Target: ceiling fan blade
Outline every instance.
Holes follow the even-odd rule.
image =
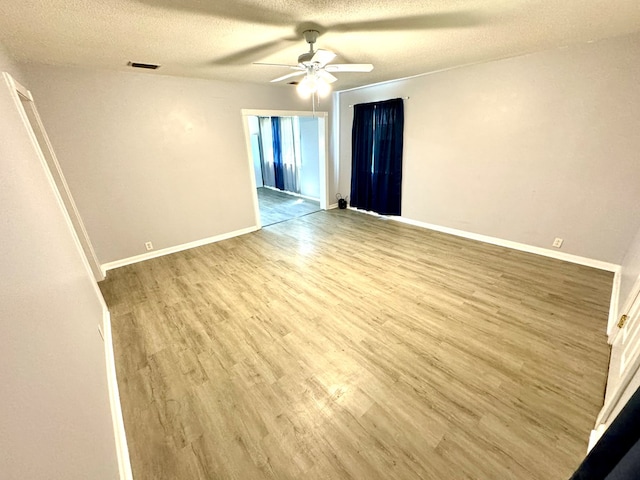
[[[319,63],[321,67],[325,65],[331,61],[336,57],[335,53],[327,50],[317,49],[314,54],[310,61],[315,63]]]
[[[269,82],[273,83],[278,82],[286,79],[306,74],[306,71],[302,70],[303,71],[299,71],[288,74],[274,79]]]
[[[323,69],[317,71],[317,75],[328,83],[332,83],[338,80],[337,79],[334,75]]]
[[[329,72],[370,72],[374,68],[372,64],[330,64],[325,67],[325,70]]]
[[[183,0],[177,2],[174,0],[140,0],[139,3],[147,4],[156,8],[161,8],[164,10],[176,10],[182,13],[196,14],[204,18],[219,19],[226,19],[255,24],[263,25],[284,26],[286,27],[298,20],[293,14],[278,8],[263,7],[254,1],[244,0],[234,0],[233,2],[223,1]]]
[[[254,62],[253,61],[252,65],[265,66],[269,66],[282,67],[292,69],[300,69],[304,68],[298,65],[280,64],[274,63]]]
[[[299,41],[299,39],[289,37],[287,38],[282,38],[262,44],[253,46],[225,56],[219,58],[211,62],[215,65],[234,65],[245,64],[255,58],[263,58],[271,54],[279,51],[293,41]]]
[[[479,15],[468,12],[460,11],[462,12],[427,14],[421,15],[390,18],[375,20],[346,23],[332,25],[326,27],[330,31],[342,32],[347,31],[351,32],[360,31],[395,31],[465,27],[479,25],[483,20]]]

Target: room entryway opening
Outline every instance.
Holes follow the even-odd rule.
[[[249,111],[244,110],[243,114],[255,195],[256,222],[258,226],[268,226],[310,214],[327,208],[326,177],[326,113],[294,112],[272,111]]]

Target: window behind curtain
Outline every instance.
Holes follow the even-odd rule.
[[[352,176],[350,206],[387,215],[401,215],[401,194],[404,114],[402,98],[387,101],[355,105],[352,133]]]

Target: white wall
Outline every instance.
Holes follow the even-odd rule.
[[[310,102],[299,99],[293,88],[231,83],[164,76],[148,72],[119,72],[28,64],[23,67],[28,82],[99,259],[103,264],[145,253],[144,242],[152,241],[156,250],[235,231],[255,225],[249,168],[241,114],[242,108],[261,109],[310,110]]]
[[[3,78],[0,87],[0,225],[0,421],[0,477],[7,480],[40,479],[117,479],[118,471],[106,376],[104,345],[98,332],[98,326],[102,321],[102,306],[90,273],[85,267],[67,222]],[[24,78],[0,47],[0,71],[7,71],[24,84]]]
[[[311,117],[299,117],[301,144],[301,161],[300,182],[301,194],[312,198],[319,199],[320,195],[319,176],[319,149],[318,126],[318,119]]]
[[[344,194],[350,190],[352,104],[408,96],[405,105],[405,131],[402,215],[411,219],[550,249],[554,237],[564,238],[563,252],[608,262],[620,264],[633,237],[640,227],[640,112],[640,34],[622,37],[467,67],[342,93],[339,97],[339,190]]]

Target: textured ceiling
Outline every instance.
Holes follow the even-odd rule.
[[[296,63],[297,56],[308,49],[300,33],[308,26],[315,26],[322,34],[315,46],[337,52],[338,58],[334,62],[372,63],[376,68],[370,73],[341,73],[334,88],[339,90],[479,62],[640,31],[640,0],[634,0],[368,0],[234,0],[0,0],[0,40],[19,61],[90,66],[113,69],[127,69],[127,62],[160,63],[162,68],[150,73],[264,83],[287,72],[277,67],[254,66],[251,62]]]

